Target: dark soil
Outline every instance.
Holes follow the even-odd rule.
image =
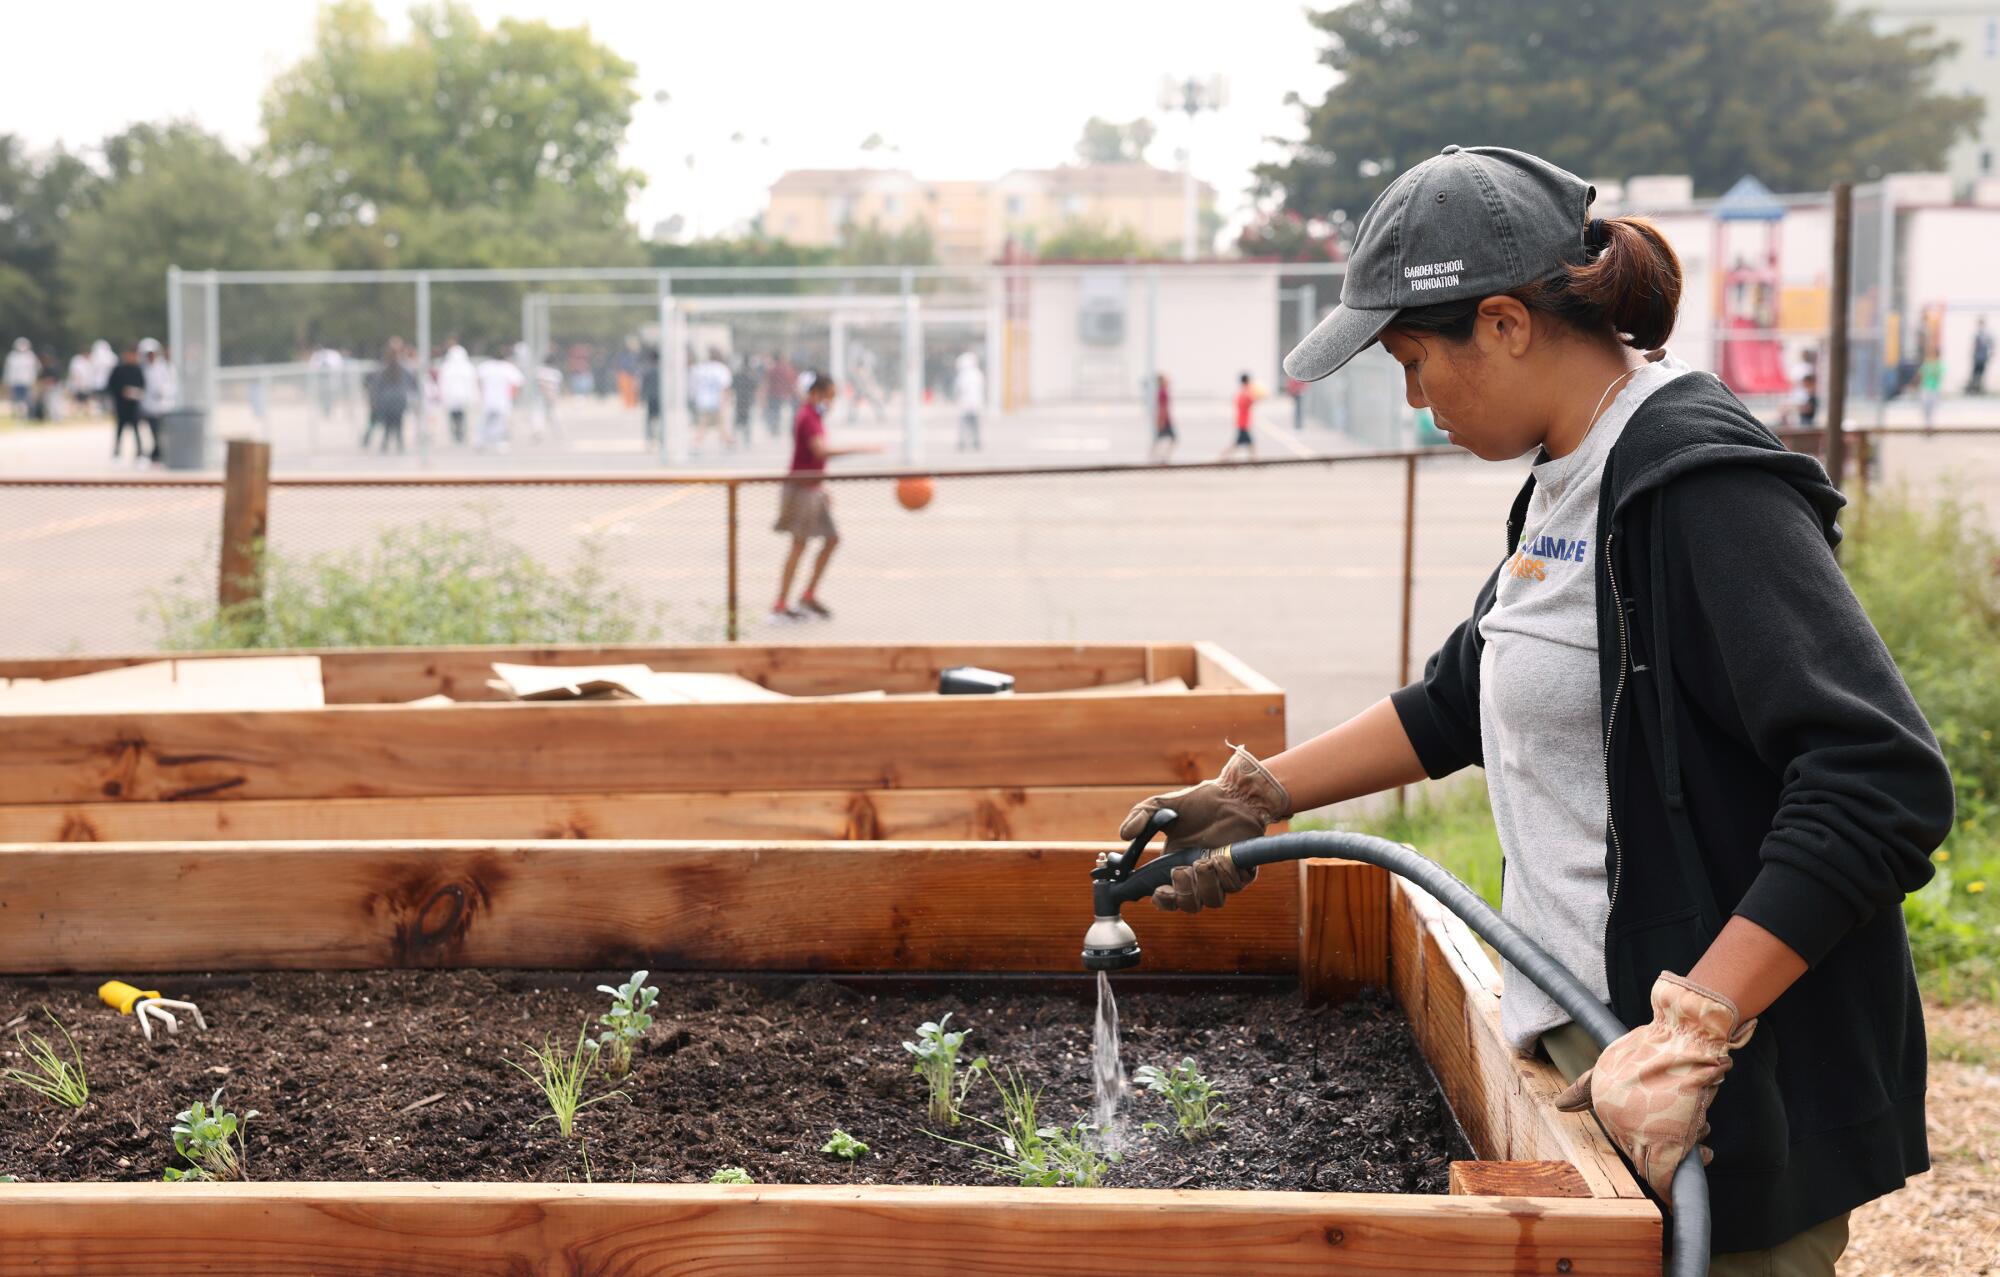
[[[742,1166],[760,1183],[994,1184],[972,1153],[926,1135],[924,1091],[900,1042],[946,1012],[971,1031],[963,1058],[983,1054],[1044,1084],[1043,1121],[1068,1123],[1088,1117],[1094,986],[1084,980],[889,982],[663,976],[655,1026],[618,1098],[580,1112],[575,1142],[561,1139],[534,1084],[505,1064],[548,1036],[565,1045],[609,1000],[593,990],[625,973],[400,971],[157,977],[142,986],[198,1002],[212,1027],[146,1047],[133,1022],[97,1002],[95,978],[0,979],[0,1021],[52,1034],[40,1007],[48,1005],[81,1047],[92,1095],[80,1112],[59,1107],[15,1086],[0,1087],[0,1173],[30,1180],[158,1180],[170,1161],[173,1115],[222,1086],[226,1107],[262,1113],[248,1123],[248,1173],[257,1180],[582,1180],[588,1170],[597,1181],[705,1181],[719,1167]],[[1167,985],[1117,980],[1125,1068],[1193,1056],[1228,1106],[1218,1138],[1193,1145],[1178,1137],[1163,1099],[1135,1092],[1120,1107],[1125,1156],[1104,1181],[1109,1186],[1443,1192],[1448,1158],[1468,1156],[1399,1008],[1375,991],[1342,1006],[1306,1011],[1292,987],[1235,984]],[[854,1165],[817,1151],[837,1126],[870,1146]],[[982,1082],[967,1111],[998,1120],[994,1088]],[[23,1065],[11,1030],[0,1035],[0,1065]],[[948,1133],[968,1140],[984,1133],[968,1122]]]

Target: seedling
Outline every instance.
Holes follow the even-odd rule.
[[[514,1060],[503,1061],[532,1079],[544,1096],[552,1112],[534,1122],[554,1119],[564,1139],[572,1137],[576,1113],[585,1107],[614,1098],[628,1098],[623,1091],[613,1091],[587,1099],[583,1098],[598,1058],[598,1052],[589,1041],[587,1025],[581,1029],[572,1053],[566,1059],[546,1040],[541,1048],[526,1048],[539,1066],[539,1074]]]
[[[630,1071],[634,1049],[644,1039],[653,1022],[651,1011],[658,999],[659,988],[644,985],[649,972],[640,970],[621,986],[598,985],[598,991],[612,995],[613,1001],[610,1010],[598,1018],[597,1023],[605,1027],[598,1035],[596,1046],[607,1055],[607,1075],[613,1079],[625,1077]]]
[[[843,1130],[836,1128],[827,1142],[819,1151],[852,1162],[870,1150],[866,1143],[859,1141]]]
[[[30,1069],[9,1068],[0,1072],[0,1081],[16,1083],[51,1101],[76,1109],[82,1108],[90,1095],[79,1050],[64,1026],[44,1007],[44,1014],[62,1035],[69,1048],[71,1059],[63,1059],[48,1040],[31,1031],[17,1031],[17,1044],[32,1065]]]
[[[1025,1187],[1097,1186],[1117,1156],[1094,1149],[1087,1137],[1097,1129],[1089,1122],[1070,1126],[1038,1125],[1036,1118],[1041,1088],[1032,1088],[1018,1072],[1010,1067],[992,1075],[1002,1103],[1004,1127],[970,1114],[964,1116],[995,1134],[997,1148],[934,1134],[934,1138],[972,1150],[983,1156],[982,1166]],[[987,1071],[982,1057],[978,1071]]]
[[[1134,1080],[1150,1092],[1164,1097],[1170,1105],[1181,1135],[1191,1142],[1211,1137],[1222,1125],[1217,1119],[1228,1106],[1213,1102],[1216,1092],[1211,1083],[1197,1069],[1192,1059],[1184,1057],[1180,1064],[1164,1069],[1149,1065],[1136,1070]]]
[[[730,1184],[747,1185],[755,1182],[745,1169],[738,1167],[726,1167],[718,1170],[712,1174],[709,1182],[713,1184]]]
[[[928,1115],[934,1125],[958,1125],[964,1097],[977,1077],[986,1067],[985,1057],[978,1057],[961,1076],[958,1064],[958,1055],[969,1030],[949,1031],[945,1028],[951,1017],[948,1012],[940,1021],[923,1023],[917,1030],[917,1042],[905,1041],[903,1047],[917,1058],[912,1070],[926,1081],[928,1089]]]
[[[229,1113],[223,1106],[219,1087],[206,1105],[198,1100],[179,1114],[171,1132],[176,1154],[191,1164],[185,1169],[168,1167],[162,1176],[166,1182],[247,1179],[244,1168],[246,1156],[242,1128],[250,1119],[260,1115],[255,1109],[240,1115]]]

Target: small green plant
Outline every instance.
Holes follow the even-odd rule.
[[[653,1024],[651,1012],[659,996],[659,988],[644,985],[649,972],[641,970],[635,972],[629,981],[619,986],[598,985],[598,991],[612,995],[613,1001],[610,1010],[598,1017],[597,1023],[605,1027],[598,1036],[596,1045],[607,1055],[607,1076],[620,1079],[630,1072],[634,1050]]]
[[[89,1091],[79,1049],[65,1027],[44,1007],[44,1014],[62,1035],[69,1049],[71,1059],[65,1060],[57,1053],[50,1041],[31,1031],[17,1031],[17,1044],[30,1063],[30,1069],[9,1068],[0,1072],[0,1081],[16,1083],[51,1101],[75,1109],[81,1109],[88,1099]]]
[[[226,1111],[221,1102],[222,1090],[218,1087],[207,1104],[197,1101],[179,1114],[171,1132],[175,1153],[190,1164],[186,1169],[168,1167],[162,1178],[169,1182],[204,1180],[233,1180],[246,1178],[243,1128],[251,1118],[259,1116],[258,1110],[250,1110],[239,1116]]]
[[[933,1134],[934,1138],[981,1153],[984,1168],[1026,1187],[1096,1187],[1118,1157],[1093,1147],[1094,1124],[1078,1123],[1068,1127],[1038,1124],[1037,1113],[1041,1088],[1033,1088],[1016,1069],[1005,1067],[991,1074],[1001,1100],[1004,1126],[968,1113],[966,1117],[994,1134],[995,1147]],[[989,1072],[984,1058],[977,1062],[973,1075]]]
[[[1182,1136],[1190,1142],[1211,1137],[1220,1127],[1219,1116],[1228,1106],[1213,1102],[1216,1093],[1211,1083],[1199,1072],[1191,1058],[1184,1057],[1180,1063],[1165,1069],[1150,1065],[1139,1067],[1133,1079],[1147,1090],[1166,1099],[1171,1108]]]
[[[925,1080],[928,1090],[928,1116],[935,1125],[958,1125],[961,1116],[964,1097],[977,1077],[986,1067],[985,1057],[978,1057],[962,1074],[957,1059],[969,1030],[949,1031],[945,1028],[952,1016],[948,1013],[939,1021],[922,1023],[917,1030],[917,1041],[904,1041],[903,1047],[917,1058],[912,1071]]]
[[[740,1167],[725,1167],[713,1172],[709,1182],[713,1184],[724,1184],[747,1185],[755,1182],[745,1169]]]
[[[503,1061],[534,1081],[549,1105],[551,1112],[535,1121],[555,1120],[564,1139],[572,1137],[576,1113],[583,1108],[615,1098],[629,1098],[620,1090],[585,1099],[584,1095],[597,1062],[598,1052],[588,1040],[588,1028],[581,1028],[574,1050],[566,1057],[545,1038],[543,1046],[526,1048],[539,1067],[539,1073],[513,1060]]]
[[[821,1147],[820,1151],[851,1162],[869,1151],[869,1147],[866,1143],[859,1141],[843,1130],[836,1128],[827,1142]]]

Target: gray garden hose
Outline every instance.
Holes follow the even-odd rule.
[[[1236,864],[1248,868],[1275,862],[1317,857],[1343,858],[1377,865],[1420,885],[1504,957],[1517,971],[1544,992],[1603,1048],[1626,1033],[1626,1027],[1569,971],[1450,872],[1409,847],[1366,834],[1334,831],[1304,831],[1256,838],[1237,843],[1229,851]],[[1669,1277],[1702,1277],[1709,1268],[1711,1227],[1708,1187],[1699,1149],[1695,1147],[1680,1164],[1673,1178],[1672,1243],[1665,1269]]]

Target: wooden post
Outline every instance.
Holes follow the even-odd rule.
[[[1414,452],[1405,457],[1404,511],[1402,551],[1398,687],[1407,685],[1411,677],[1411,651],[1412,643],[1415,510],[1418,457]],[[1399,786],[1396,795],[1399,815],[1406,810],[1408,788]]]
[[[739,483],[732,481],[726,485],[727,526],[726,640],[733,643],[739,640],[739,582],[738,509]]]
[[[1299,973],[1302,995],[1308,1006],[1348,1000],[1362,986],[1387,984],[1389,887],[1387,870],[1361,862],[1332,859],[1308,859],[1299,862]]]
[[[261,441],[230,439],[227,448],[218,593],[219,604],[225,608],[262,597],[261,547],[267,532],[270,454],[270,444]]]
[[[1844,417],[1846,404],[1849,355],[1849,315],[1851,304],[1853,184],[1844,181],[1833,184],[1833,256],[1831,280],[1829,351],[1825,373],[1825,465],[1836,488],[1842,484],[1845,461]]]

